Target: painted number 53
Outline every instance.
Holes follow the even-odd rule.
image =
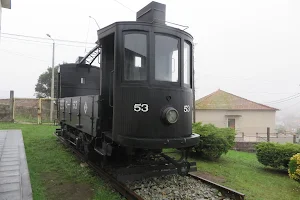
[[[184,105],[184,112],[190,112],[190,106],[188,105]]]
[[[144,112],[148,112],[149,108],[148,104],[145,104],[137,103],[135,104],[134,105],[134,111],[136,112],[140,112],[140,111]]]

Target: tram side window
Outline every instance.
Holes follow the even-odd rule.
[[[125,56],[124,77],[125,80],[146,80],[147,78],[147,65],[146,67],[147,59],[147,36],[144,34],[133,33],[131,34],[126,34],[124,37],[124,46],[125,50],[124,54]]]
[[[191,87],[191,47],[190,43],[186,42],[184,42],[184,83],[186,87]]]
[[[178,82],[179,66],[179,55],[178,50],[179,44],[179,40],[171,37],[160,35],[155,35],[155,79],[161,81]]]

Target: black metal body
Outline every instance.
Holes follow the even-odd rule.
[[[58,85],[59,85],[58,89],[58,93],[60,98],[69,97],[79,96],[92,95],[99,95],[100,85],[99,86],[100,74],[100,69],[96,67],[90,65],[82,64],[64,64],[60,67],[58,75],[58,81],[59,79]],[[81,81],[84,81],[84,84],[81,83]]]
[[[137,21],[131,22],[117,22],[98,30],[98,37],[97,46],[88,54],[75,64],[64,64],[60,66],[59,77],[59,90],[58,117],[64,134],[75,144],[84,143],[92,144],[96,151],[104,156],[110,155],[113,148],[119,146],[130,149],[148,149],[179,148],[183,149],[190,148],[197,144],[200,137],[192,132],[193,84],[192,80],[193,64],[192,36],[185,31],[165,25],[165,5],[153,2],[137,13]],[[173,48],[172,53],[158,60],[159,53],[172,49],[167,45],[156,48],[157,42],[156,37],[166,38],[162,42],[169,40],[178,42]],[[166,123],[166,107],[176,110],[177,116],[175,123]],[[128,41],[124,38],[131,34],[137,34],[145,39],[145,48],[133,40]],[[167,74],[167,78],[171,77],[172,80],[167,81],[159,79],[160,73]],[[190,54],[185,54],[184,49],[185,44],[190,44]],[[100,60],[100,68],[92,66]],[[184,68],[185,63],[188,67],[189,73]],[[183,79],[188,77],[188,83]],[[167,73],[174,73],[170,77]],[[189,55],[188,59],[183,57]]]
[[[152,24],[145,22],[119,22],[110,26],[103,30],[98,32],[99,38],[104,37],[110,31],[116,35],[116,48],[115,52],[116,58],[114,77],[113,96],[113,127],[112,131],[114,140],[126,145],[142,148],[155,148],[182,147],[191,146],[195,144],[191,135],[192,131],[191,125],[192,119],[192,112],[184,113],[184,105],[188,105],[192,108],[192,88],[185,88],[181,77],[179,83],[162,82],[154,80],[154,59],[152,55],[154,54],[154,38],[154,33],[158,32],[178,37],[181,41],[180,47],[185,39],[192,42],[192,37],[183,31],[158,24]],[[123,38],[124,32],[133,30],[136,32],[143,31],[147,33],[149,42],[148,51],[149,58],[148,61],[148,76],[146,81],[124,81],[124,67]],[[162,109],[168,106],[172,106],[179,111],[179,119],[177,123],[169,126],[163,123],[160,116]],[[135,112],[133,106],[137,103],[149,104],[149,112]]]

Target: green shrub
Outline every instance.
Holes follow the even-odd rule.
[[[199,134],[200,136],[200,140],[199,144],[195,147],[193,149],[194,152],[201,157],[206,159],[215,160],[219,158],[224,153],[226,154],[230,148],[232,148],[234,144],[235,135],[235,131],[233,129],[229,128],[218,128],[211,124],[207,124],[203,125],[200,122],[198,123],[193,124],[193,133]]]
[[[292,156],[289,162],[289,170],[288,168],[289,177],[300,183],[300,153],[295,154],[293,157]]]
[[[259,162],[264,165],[267,166],[280,169],[281,168],[287,169],[291,157],[297,153],[300,152],[300,145],[287,143],[288,144],[280,144],[263,142],[256,145],[256,155]]]

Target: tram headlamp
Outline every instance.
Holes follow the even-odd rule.
[[[170,124],[172,124],[176,123],[179,117],[178,111],[175,108],[169,107],[165,109],[163,113],[163,117],[166,122]]]

